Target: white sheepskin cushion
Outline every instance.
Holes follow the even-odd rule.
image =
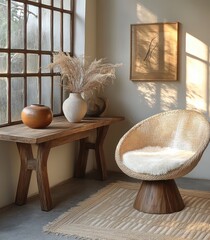
[[[178,168],[186,162],[195,152],[186,150],[181,150],[169,147],[153,147],[149,146],[151,147],[146,147],[138,150],[130,151],[126,152],[123,156],[123,164],[128,168],[133,171],[137,173],[143,173],[153,175],[160,175],[165,174],[170,171]]]

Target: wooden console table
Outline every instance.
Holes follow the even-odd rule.
[[[78,123],[70,123],[63,117],[55,117],[50,125],[44,129],[33,129],[29,128],[23,124],[16,125],[0,128],[0,140],[15,142],[18,148],[21,162],[19,177],[15,202],[18,205],[22,205],[26,203],[32,171],[35,170],[37,179],[40,201],[42,210],[47,211],[51,210],[53,207],[50,191],[47,168],[47,162],[49,153],[51,148],[80,139],[80,147],[78,159],[76,162],[75,173],[75,177],[84,177],[89,149],[94,149],[96,158],[97,166],[101,174],[101,179],[104,180],[107,176],[106,167],[106,163],[104,158],[103,147],[104,140],[110,125],[116,122],[122,121],[124,117],[109,117],[91,118],[85,119]],[[97,134],[95,143],[89,143],[88,138],[95,129],[97,130]],[[36,159],[33,155],[32,149],[33,144],[38,146]]]

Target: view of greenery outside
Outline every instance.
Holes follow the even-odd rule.
[[[28,105],[35,103],[43,104],[50,107],[55,115],[61,114],[61,108],[63,96],[59,78],[57,75],[46,68],[51,61],[52,53],[56,51],[63,51],[72,53],[71,45],[72,27],[72,0],[31,0],[27,1],[17,0],[0,0],[0,90],[0,127],[15,122],[19,122],[21,119],[20,115],[23,108]],[[41,6],[36,3],[41,3]]]

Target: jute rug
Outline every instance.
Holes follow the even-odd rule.
[[[132,207],[136,194],[140,184],[123,182],[118,182],[109,185],[75,207],[66,212],[53,222],[44,227],[44,231],[48,233],[53,233],[66,236],[74,236],[79,239],[110,240],[195,240],[210,240],[210,193],[187,190],[180,190],[181,194],[186,205],[185,209],[178,213],[159,215],[151,214],[147,214],[139,212]]]

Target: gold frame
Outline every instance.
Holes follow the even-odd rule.
[[[179,23],[175,22],[176,23],[162,23],[140,24],[131,24],[131,45],[130,79],[134,81],[174,81],[178,80],[178,63]]]

